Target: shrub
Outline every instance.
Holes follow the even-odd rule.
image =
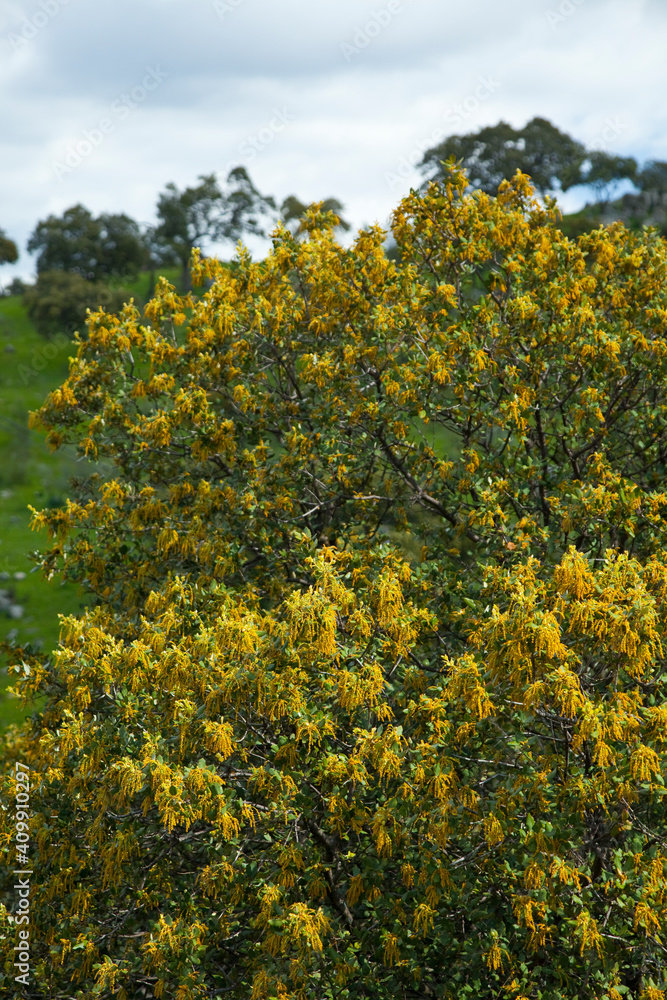
[[[45,699],[30,721],[5,739],[6,801],[11,801],[15,759],[31,767],[34,965],[40,991],[52,997],[514,997],[660,997],[664,982],[665,861],[664,816],[667,716],[664,703],[667,560],[666,249],[656,233],[630,234],[618,224],[569,242],[520,174],[497,193],[465,195],[466,178],[457,173],[400,203],[392,226],[402,263],[386,260],[381,229],[364,230],[347,250],[312,215],[305,242],[280,230],[267,260],[255,264],[243,253],[233,268],[194,259],[195,281],[213,280],[201,299],[181,298],[162,280],[143,320],[133,308],[93,316],[66,383],[51,394],[37,416],[53,446],[72,443],[114,470],[81,486],[67,505],[34,515],[53,538],[42,565],[86,585],[97,606],[63,623],[60,649],[51,661],[25,649],[13,653],[18,690]],[[2,817],[8,844],[14,816]]]

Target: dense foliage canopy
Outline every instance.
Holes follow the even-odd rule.
[[[27,245],[28,251],[37,253],[36,265],[38,274],[54,271],[60,271],[76,274],[89,281],[100,281],[115,276],[136,275],[146,261],[147,253],[139,225],[127,215],[105,213],[96,218],[81,204],[68,208],[61,217],[52,215],[39,222],[31,235]]]
[[[636,181],[638,166],[634,157],[611,154],[605,151],[594,151],[589,154],[587,168],[583,176],[586,183],[595,190],[598,200],[607,200],[610,194],[621,180]],[[651,179],[657,181],[657,172],[649,167],[643,174],[644,181]]]
[[[637,184],[642,191],[646,191],[657,192],[663,194],[667,194],[667,161],[647,161],[637,176]]]
[[[401,202],[392,224],[402,263],[387,260],[379,227],[361,232],[347,250],[335,242],[331,218],[312,216],[306,241],[280,229],[266,261],[194,262],[195,286],[207,291],[181,298],[162,280],[143,320],[130,304],[119,316],[96,314],[63,386],[50,395],[37,418],[55,448],[69,442],[100,463],[100,476],[80,482],[67,505],[34,514],[53,539],[42,565],[83,584],[96,601],[81,617],[63,620],[61,645],[53,660],[26,649],[13,652],[19,690],[43,698],[31,721],[5,740],[5,802],[10,802],[16,758],[32,769],[35,986],[48,997],[425,998],[662,998],[665,985],[667,716],[663,646],[667,624],[667,248],[656,233],[629,234],[618,224],[569,242],[558,229],[555,210],[534,200],[527,177],[518,175],[494,196],[466,193],[467,178],[456,173]],[[12,989],[12,928],[4,912],[5,988]],[[13,815],[3,811],[3,843],[11,845]]]
[[[501,180],[511,178],[518,170],[529,174],[535,187],[543,196],[581,185],[590,186],[598,202],[607,203],[622,181],[630,181],[643,192],[662,193],[667,189],[667,163],[660,161],[647,161],[641,169],[634,157],[617,155],[607,150],[609,135],[617,134],[621,126],[608,119],[602,136],[589,149],[542,117],[535,117],[519,130],[503,121],[463,135],[451,135],[425,152],[420,167],[429,178],[440,179],[448,173],[448,161],[453,157],[466,170],[471,187],[494,195]]]
[[[14,263],[18,258],[18,250],[15,242],[8,238],[4,230],[0,228],[0,264],[7,263]]]
[[[209,242],[236,241],[245,233],[264,235],[264,217],[275,208],[274,198],[263,195],[257,190],[244,167],[240,166],[230,171],[225,189],[221,188],[215,174],[200,176],[198,185],[179,190],[175,184],[169,183],[158,199],[157,208],[158,224],[149,234],[149,241],[155,260],[181,264],[185,278],[193,249]]]
[[[449,136],[442,142],[425,152],[421,166],[431,176],[442,176],[444,163],[452,157],[461,162],[465,168],[472,187],[494,195],[502,180],[512,178],[518,169],[529,174],[534,185],[543,195],[559,189],[566,190],[575,184],[584,182],[582,171],[587,155],[584,145],[559,129],[546,119],[535,116],[523,128],[517,129],[503,121],[491,126],[484,126],[475,132]]]

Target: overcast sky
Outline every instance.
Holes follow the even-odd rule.
[[[33,273],[24,243],[38,220],[80,202],[94,211],[124,211],[142,222],[152,222],[157,195],[168,181],[188,186],[202,173],[220,172],[222,179],[233,165],[245,164],[259,189],[280,199],[292,193],[308,201],[333,195],[341,199],[354,226],[385,221],[394,205],[421,177],[410,165],[435,136],[467,132],[503,119],[518,127],[539,114],[589,145],[602,145],[611,152],[667,160],[667,2],[661,0],[235,0],[0,0],[0,225],[22,247],[21,261],[15,268],[3,267],[0,280]],[[571,192],[568,208],[582,202],[581,192]]]

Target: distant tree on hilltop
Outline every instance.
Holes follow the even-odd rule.
[[[544,118],[535,117],[524,128],[517,130],[504,121],[468,134],[450,136],[438,145],[426,151],[421,164],[422,169],[432,178],[443,177],[443,163],[452,157],[461,162],[468,176],[471,186],[494,195],[501,181],[513,177],[517,170],[529,174],[537,190],[544,195],[560,187],[563,191],[579,182],[581,169],[586,157],[585,147]]]
[[[636,180],[639,185],[663,185],[667,191],[667,164],[656,161],[639,174],[637,161],[632,157],[616,155],[604,150],[591,150],[543,118],[535,117],[519,130],[503,121],[464,135],[452,135],[425,153],[420,166],[429,179],[444,179],[447,174],[446,162],[454,157],[466,171],[471,188],[495,194],[501,181],[511,179],[518,170],[529,175],[536,190],[543,196],[565,191],[577,185],[590,186],[599,200],[607,201],[618,183],[625,179]]]
[[[138,223],[125,214],[102,214],[96,218],[81,204],[68,208],[60,217],[53,215],[38,223],[28,242],[28,251],[38,253],[36,264],[38,274],[49,271],[62,271],[79,275],[88,281],[99,281],[114,277],[135,276],[147,260],[147,251]]]
[[[317,205],[321,214],[332,213],[338,221],[334,228],[343,231],[349,231],[352,226],[342,217],[343,205],[337,198],[333,197],[328,198],[319,203],[303,203],[297,196],[289,195],[281,205],[281,219],[294,234],[301,235],[307,231],[305,223],[309,212]]]
[[[587,163],[580,181],[593,188],[598,201],[603,202],[608,201],[613,191],[622,179],[636,180],[638,166],[636,160],[632,157],[627,157],[611,154],[605,151],[592,151],[587,158]]]
[[[226,191],[221,188],[215,174],[200,176],[198,185],[181,190],[173,183],[169,183],[159,197],[157,207],[158,223],[149,236],[154,259],[161,263],[178,264],[182,267],[184,287],[188,284],[188,266],[193,249],[205,243],[235,242],[244,234],[265,235],[266,227],[264,219],[277,208],[272,197],[262,195],[254,185],[244,167],[238,166],[228,174]]]
[[[649,191],[663,193],[667,193],[667,162],[663,161],[653,160],[647,162],[639,173],[637,174],[635,184],[643,191]]]
[[[4,230],[0,227],[0,265],[6,263],[15,263],[19,255],[15,242],[8,238]]]

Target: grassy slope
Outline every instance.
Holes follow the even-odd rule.
[[[13,632],[19,641],[37,643],[50,652],[57,644],[59,628],[58,614],[75,614],[81,610],[82,596],[74,586],[45,581],[28,557],[28,553],[45,545],[45,537],[31,532],[29,505],[39,508],[62,503],[67,496],[69,480],[83,471],[74,453],[65,449],[50,454],[40,433],[28,430],[28,412],[38,408],[47,394],[64,380],[68,371],[68,357],[73,351],[45,340],[37,333],[27,317],[19,297],[0,298],[0,575],[0,590],[10,590],[13,602],[23,608],[23,617],[14,620],[0,610],[0,642]],[[8,691],[6,659],[0,652],[0,728],[21,719],[26,713]],[[152,292],[149,275],[143,274],[133,283],[124,285],[140,305]],[[177,277],[177,271],[163,271],[171,282]],[[15,579],[15,573],[26,574],[24,579]]]

